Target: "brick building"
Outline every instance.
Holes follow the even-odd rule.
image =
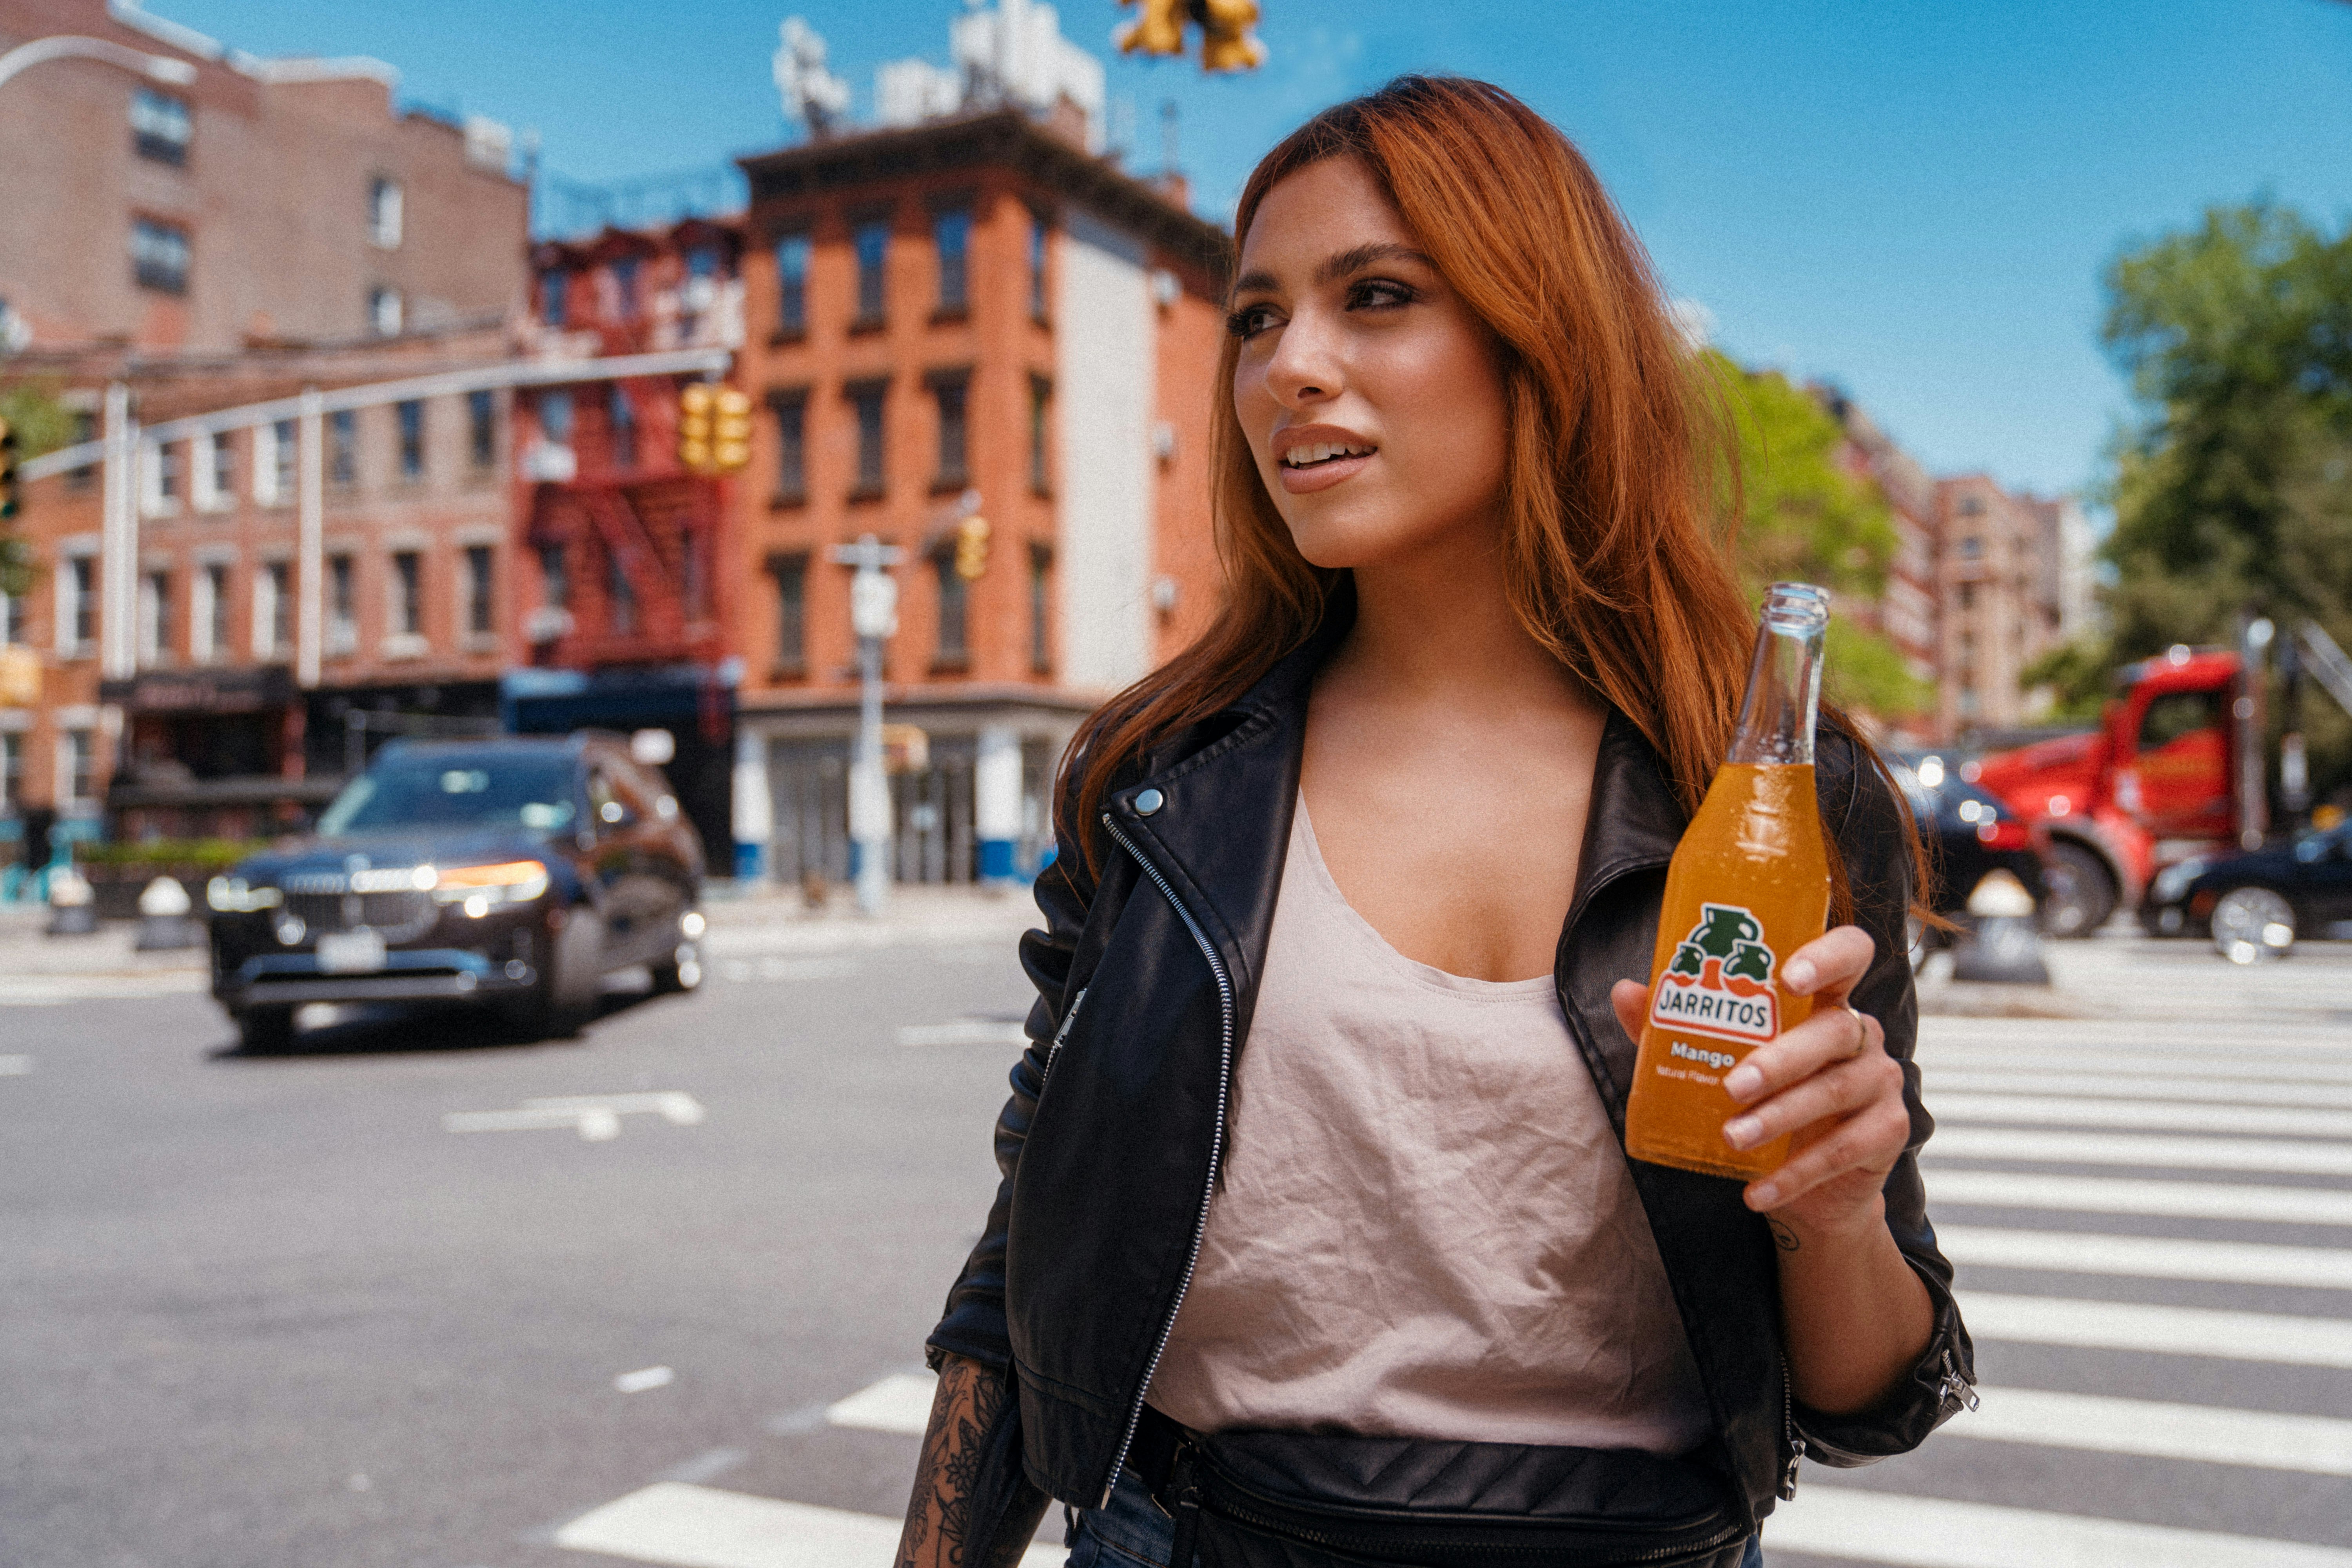
[[[2054,584],[2046,576],[2042,522],[2030,500],[2008,493],[1983,473],[1940,479],[1936,488],[1939,541],[1936,584],[1940,612],[1937,722],[1941,736],[2015,727],[2040,718],[2047,706],[2023,685],[2023,671],[2059,642]]]
[[[846,569],[829,552],[866,533],[902,549],[898,627],[885,652],[890,716],[927,732],[928,764],[893,779],[899,878],[952,881],[1030,868],[1049,830],[1049,773],[1081,716],[1189,640],[1213,609],[1218,585],[1207,500],[1207,416],[1220,335],[1226,236],[1189,212],[1180,185],[1138,180],[1087,149],[1086,115],[1066,99],[1052,112],[983,108],[743,159],[751,189],[743,263],[746,337],[736,376],[761,409],[751,464],[732,488],[740,593],[730,642],[742,662],[735,816],[738,843],[778,878],[847,875],[845,777],[857,698]],[[988,525],[984,570],[970,579],[956,571],[954,538],[972,514]]]

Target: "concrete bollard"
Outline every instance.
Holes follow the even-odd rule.
[[[89,883],[70,864],[56,868],[49,876],[48,896],[51,916],[46,930],[49,936],[88,935],[98,930],[93,890]]]
[[[173,951],[197,946],[203,939],[196,923],[188,917],[193,904],[184,886],[172,877],[157,876],[144,888],[138,901],[142,923],[133,943],[134,951]]]
[[[1967,910],[1978,921],[1974,931],[1963,935],[1955,951],[1952,975],[1954,981],[2050,985],[2053,979],[2042,953],[2034,900],[2022,883],[2006,868],[1996,868],[1982,878],[1968,900]]]

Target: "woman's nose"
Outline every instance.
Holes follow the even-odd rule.
[[[1283,325],[1265,371],[1268,389],[1283,404],[1293,406],[1328,398],[1340,390],[1343,377],[1337,347],[1328,325],[1311,314],[1302,313]]]

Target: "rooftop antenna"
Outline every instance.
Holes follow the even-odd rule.
[[[827,49],[824,39],[799,16],[786,18],[780,26],[781,45],[772,58],[773,78],[782,101],[785,118],[805,124],[812,138],[825,138],[847,111],[852,97],[848,83],[827,69]]]

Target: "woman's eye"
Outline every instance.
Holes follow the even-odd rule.
[[[1272,325],[1270,307],[1262,304],[1247,306],[1228,315],[1226,324],[1228,331],[1236,338],[1247,340]]]
[[[1403,284],[1387,279],[1369,279],[1351,286],[1349,297],[1349,307],[1355,309],[1377,309],[1392,308],[1412,302],[1415,296],[1412,289]]]

